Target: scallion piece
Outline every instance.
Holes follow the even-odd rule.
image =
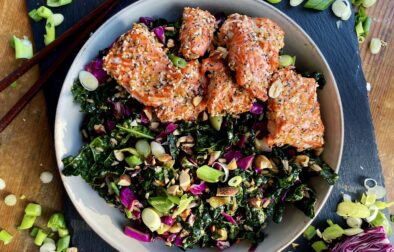
[[[304,5],[305,8],[313,9],[315,10],[319,10],[321,11],[326,9],[331,5],[334,0],[308,0]]]
[[[37,11],[37,9],[34,9],[32,10],[27,14],[31,17],[29,18],[31,18],[36,22],[40,22],[38,21],[42,20],[42,16],[39,15]]]
[[[321,252],[327,250],[328,250],[328,248],[326,244],[322,241],[317,241],[312,244],[312,248],[317,252]]]
[[[128,157],[126,157],[125,160],[127,164],[131,167],[134,167],[143,163],[143,162],[138,156],[134,155]]]
[[[47,224],[48,229],[49,228],[60,229],[66,229],[66,225],[64,215],[60,213],[54,213],[50,218]]]
[[[301,4],[304,0],[290,0],[290,6],[295,7]]]
[[[281,67],[289,67],[287,66],[293,65],[295,64],[296,56],[293,56],[293,57],[289,55],[280,55],[279,59],[279,63]]]
[[[25,214],[19,227],[18,226],[18,230],[25,230],[30,229],[34,225],[36,218],[36,216],[32,216]]]
[[[1,230],[3,231],[0,231],[0,242],[1,240],[4,244],[5,245],[9,244],[12,241],[13,237],[12,235],[5,230]]]
[[[358,39],[359,43],[362,43],[365,39],[364,35],[364,31],[362,22],[359,22],[355,27],[356,32]]]
[[[265,0],[268,1],[270,3],[274,4],[279,3],[282,1],[280,0]]]
[[[316,230],[314,226],[311,225],[309,226],[308,227],[303,234],[303,235],[307,240],[311,240],[316,234]]]
[[[26,206],[25,211],[26,215],[38,217],[39,216],[41,216],[42,210],[41,206],[38,204],[30,203]]]
[[[70,235],[66,235],[68,236],[65,236],[61,238],[57,241],[56,250],[58,252],[62,252],[66,250],[68,247],[69,249],[70,241]]]
[[[48,233],[45,232],[41,229],[39,229],[35,238],[34,243],[35,245],[40,246],[42,245],[44,240],[47,238],[48,234]]]
[[[58,229],[59,238],[60,237],[64,237],[68,235],[69,235],[69,230],[67,229]]]
[[[202,180],[209,183],[215,183],[219,182],[221,177],[224,176],[224,172],[213,168],[209,166],[205,165],[200,167],[199,167],[196,172],[197,173],[197,177]]]
[[[63,15],[59,13],[55,13],[54,15],[53,13],[54,25],[56,26],[60,25],[64,20],[64,16]]]
[[[376,0],[364,0],[362,3],[362,5],[366,8],[368,8],[372,6],[376,3]]]
[[[33,227],[30,232],[30,236],[32,237],[36,237],[37,234],[39,229],[37,227]]]
[[[171,54],[170,53],[169,58],[176,67],[177,65],[177,67],[182,69],[182,68],[186,67],[187,63],[183,58],[173,55],[175,54]]]
[[[372,20],[368,15],[365,20],[363,22],[363,28],[365,36],[365,38],[368,34],[370,30],[371,22],[372,24]]]
[[[48,19],[46,18],[48,18],[53,15],[53,12],[48,8],[44,6],[42,6],[37,9],[37,13],[40,17]]]
[[[44,41],[45,45],[48,45],[55,40],[55,24],[53,15],[52,15],[47,18],[47,19],[45,27],[46,33],[44,36]]]
[[[15,48],[15,58],[18,59],[29,59],[33,57],[33,48],[32,44],[27,37],[23,37],[23,39],[20,39],[15,36],[13,36],[10,43],[13,48]]]
[[[66,5],[71,3],[73,1],[71,0],[47,0],[47,5],[50,7],[58,7]]]
[[[113,182],[111,182],[110,185],[114,193],[118,196],[120,195],[120,193],[119,189],[115,183]]]

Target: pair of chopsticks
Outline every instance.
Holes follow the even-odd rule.
[[[54,41],[39,52],[35,54],[32,58],[26,61],[19,67],[2,80],[0,80],[0,92],[2,91],[10,85],[21,76],[47,56],[62,44],[63,42],[72,37],[72,42],[65,49],[52,65],[48,68],[22,97],[18,101],[0,120],[0,133],[4,130],[37,93],[43,85],[50,77],[67,59],[71,55],[81,46],[83,42],[89,38],[90,34],[104,22],[106,17],[116,6],[119,0],[107,0],[65,32]]]

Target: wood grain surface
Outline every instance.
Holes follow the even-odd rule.
[[[29,202],[38,202],[43,206],[44,214],[39,223],[43,226],[51,212],[62,210],[63,190],[57,171],[54,153],[53,138],[48,123],[43,93],[39,93],[25,109],[5,131],[0,134],[0,177],[6,181],[7,186],[5,190],[0,191],[0,229],[5,229],[14,235],[14,241],[9,246],[3,246],[0,242],[0,251],[37,251],[32,239],[28,236],[27,232],[18,232],[15,227],[20,223],[25,205]],[[369,95],[376,133],[378,148],[383,168],[390,200],[394,200],[394,133],[394,83],[394,65],[393,61],[394,55],[394,1],[388,0],[378,0],[377,4],[367,12],[374,20],[370,34],[365,43],[361,45],[361,54],[363,61],[363,68],[367,80],[371,83],[372,89]],[[0,77],[4,76],[17,66],[21,62],[14,59],[14,53],[8,42],[12,35],[22,36],[26,34],[31,40],[31,31],[24,0],[0,0]],[[0,94],[0,117],[7,111],[38,77],[38,69],[34,68],[18,80],[16,88],[9,88]],[[388,46],[377,55],[369,54],[368,43],[372,37],[377,37],[387,42]],[[39,177],[42,171],[52,171],[56,177],[51,184],[41,184]],[[13,207],[5,206],[3,198],[11,192],[18,197],[17,205]],[[21,194],[27,195],[25,200],[18,199]]]
[[[20,114],[7,129],[0,134],[0,177],[6,181],[6,188],[0,192],[0,229],[4,229],[14,235],[14,241],[5,247],[0,241],[0,251],[21,252],[38,251],[27,231],[18,232],[16,226],[20,224],[27,202],[39,202],[43,207],[43,217],[36,222],[44,227],[49,217],[53,212],[62,210],[63,200],[63,190],[57,170],[57,166],[55,160],[53,138],[48,122],[44,96],[41,91]],[[22,62],[14,60],[14,51],[9,45],[10,36],[15,35],[19,37],[25,35],[32,40],[30,26],[24,0],[11,1],[7,0],[0,0],[0,77],[3,77],[17,67]],[[15,88],[10,87],[0,93],[0,116],[4,115],[8,110],[38,77],[39,73],[37,66],[19,79]],[[51,184],[42,184],[39,177],[42,171],[50,171],[56,176]],[[11,193],[15,194],[18,200],[16,206],[10,207],[5,205],[3,198]],[[23,200],[19,199],[22,194],[27,197]]]

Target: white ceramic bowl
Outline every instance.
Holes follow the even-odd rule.
[[[247,0],[239,1],[217,0],[213,1],[207,0],[142,0],[127,7],[111,18],[96,31],[85,44],[76,57],[66,77],[58,103],[55,126],[55,143],[57,160],[60,171],[63,169],[62,158],[77,153],[82,145],[80,130],[83,115],[80,111],[79,105],[73,102],[71,87],[80,70],[92,59],[96,56],[99,50],[107,47],[120,35],[130,29],[133,22],[137,21],[140,16],[162,17],[172,20],[182,15],[182,9],[186,6],[197,6],[213,13],[223,11],[228,14],[237,12],[251,16],[267,17],[278,23],[286,33],[286,41],[285,52],[297,56],[297,67],[304,70],[324,72],[327,82],[323,90],[318,92],[323,121],[326,127],[325,138],[326,143],[323,157],[338,173],[341,159],[344,133],[341,102],[333,74],[320,51],[312,40],[297,24],[284,14],[267,3],[257,0]],[[118,210],[110,207],[80,177],[66,177],[62,175],[62,180],[71,200],[85,221],[106,241],[116,249],[122,251],[180,251],[176,248],[165,248],[163,242],[142,243],[123,235],[123,228],[127,221]],[[267,236],[257,249],[257,251],[279,251],[284,248],[297,238],[312,221],[297,209],[288,207],[281,224],[270,223],[266,230]],[[330,194],[332,188],[320,178],[315,178],[311,181],[318,194],[316,214],[320,211]],[[227,251],[246,251],[250,244],[245,243],[232,247]]]

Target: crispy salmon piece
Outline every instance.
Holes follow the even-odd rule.
[[[203,60],[202,73],[209,72],[210,74],[210,81],[208,88],[207,108],[208,112],[211,116],[216,116],[228,114],[234,115],[250,111],[251,108],[255,99],[252,94],[235,83],[232,78],[230,70],[217,53],[208,58]]]
[[[271,66],[271,71],[273,72],[277,70],[279,66],[279,54],[280,50],[284,47],[284,38],[285,34],[281,27],[271,20],[267,18],[253,18],[257,28],[256,32],[259,43],[264,52],[264,54],[268,56],[269,65]]]
[[[181,26],[179,39],[181,43],[180,51],[184,57],[190,60],[192,59],[196,59],[204,55],[211,43],[215,29],[215,25],[216,21],[215,17],[207,11],[196,8],[185,7],[183,13],[182,26]]]
[[[156,114],[161,122],[172,122],[181,120],[188,121],[193,121],[197,120],[199,114],[206,109],[206,105],[207,103],[205,98],[206,92],[207,81],[205,77],[201,72],[201,66],[198,60],[192,60],[180,71],[182,78],[173,80],[174,92],[171,102],[163,104],[164,105],[155,108]]]
[[[266,101],[268,97],[267,94],[267,90],[272,72],[269,64],[268,57],[260,46],[256,32],[256,25],[253,19],[247,16],[238,14],[231,14],[226,20],[220,29],[219,37],[218,38],[220,43],[227,46],[228,54],[229,67],[236,72],[236,80],[238,84],[246,89],[254,95],[254,96],[262,101]]]
[[[305,78],[298,74],[290,68],[283,68],[274,74],[273,78],[273,82],[279,81],[282,85],[283,89],[277,98],[269,98],[267,104],[268,110],[267,114],[268,122],[267,126],[269,133],[266,141],[270,147],[275,146],[282,146],[287,144],[296,147],[299,152],[306,149],[322,147],[324,144],[323,133],[324,135],[324,126],[321,119],[320,112],[320,107],[317,99],[317,95],[316,91],[317,85],[316,81],[312,78]]]
[[[170,102],[173,95],[173,86],[169,84],[168,77],[174,74],[173,65],[158,42],[145,25],[136,22],[131,30],[121,36],[110,49],[108,54],[104,58],[104,68],[108,74],[115,78],[118,83],[122,86],[137,100],[147,106],[151,106],[156,107]]]

